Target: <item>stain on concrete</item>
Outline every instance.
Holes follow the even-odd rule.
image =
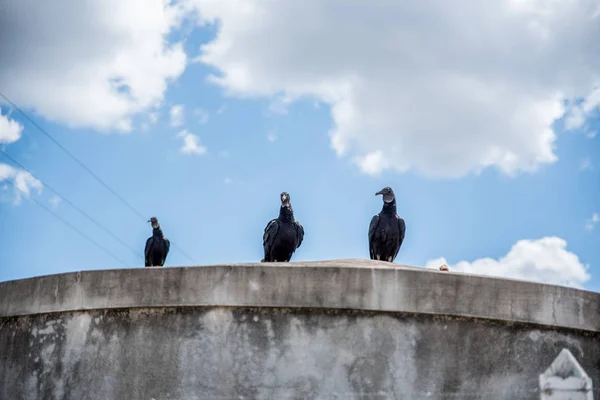
[[[514,323],[510,324],[465,318],[343,310],[208,307],[175,307],[101,310],[0,318],[0,399],[212,399],[219,398],[252,399],[516,399],[538,399],[537,378],[565,346],[571,351],[594,381],[595,395],[600,396],[600,335]]]

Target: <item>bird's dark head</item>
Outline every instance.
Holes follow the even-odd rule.
[[[394,201],[395,199],[395,195],[393,191],[390,187],[386,187],[376,193],[375,195],[382,195],[383,197],[383,201],[386,203],[390,203]]]
[[[280,196],[281,200],[281,203],[282,207],[288,207],[290,204],[290,195],[286,192],[282,192]]]
[[[155,229],[159,227],[158,219],[156,217],[152,217],[147,221],[151,223],[153,229]]]

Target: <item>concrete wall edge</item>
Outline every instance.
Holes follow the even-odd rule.
[[[365,260],[332,260],[320,262],[230,264],[196,267],[141,268],[82,271],[0,282],[0,318],[40,314],[110,309],[193,307],[250,307],[357,310],[373,312],[419,314],[480,319],[510,323],[529,324],[594,332],[600,332],[600,294],[566,287],[409,267]]]

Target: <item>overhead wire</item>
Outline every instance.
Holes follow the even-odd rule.
[[[147,219],[130,204],[97,175],[78,158],[67,149],[57,140],[47,132],[34,120],[1,92],[0,93],[0,97],[4,98],[12,107],[18,111],[42,133],[60,148],[71,158],[85,170],[116,197],[134,213],[144,220]]]
[[[120,201],[143,221],[147,222],[147,219],[136,209],[88,167],[84,163],[44,129],[32,118],[12,101],[4,94],[0,91],[0,96],[32,124],[43,134],[68,155],[73,160]],[[189,260],[194,263],[197,262],[175,243],[171,242],[171,245]]]
[[[35,198],[34,197],[30,197],[35,203],[56,218],[72,229],[76,232],[81,236],[99,248],[111,257],[126,267],[128,267],[127,263],[121,259],[109,250],[90,237],[49,208]],[[10,180],[4,181],[13,186],[15,190],[19,190],[14,183]]]
[[[45,187],[59,197],[63,201],[98,227],[129,250],[137,257],[142,259],[144,258],[141,254],[119,237],[86,212],[76,205],[62,194],[55,189],[46,182],[32,172],[3,149],[0,149],[0,152],[9,160],[36,179]]]

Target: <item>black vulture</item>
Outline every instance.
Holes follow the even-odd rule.
[[[396,213],[396,200],[393,190],[389,187],[386,187],[374,195],[383,195],[383,206],[381,212],[373,217],[370,223],[368,236],[369,240],[370,259],[392,262],[394,261],[399,251],[405,237],[405,221]]]
[[[153,229],[153,233],[152,237],[148,238],[146,242],[144,254],[145,256],[145,267],[159,266],[163,267],[170,248],[170,242],[164,235],[156,217],[151,217],[150,222]]]
[[[271,220],[264,229],[263,239],[264,257],[260,262],[289,262],[293,254],[302,243],[304,235],[304,230],[302,225],[294,219],[294,215],[290,200],[290,196],[286,191],[280,194],[281,200],[281,205],[278,218]]]

